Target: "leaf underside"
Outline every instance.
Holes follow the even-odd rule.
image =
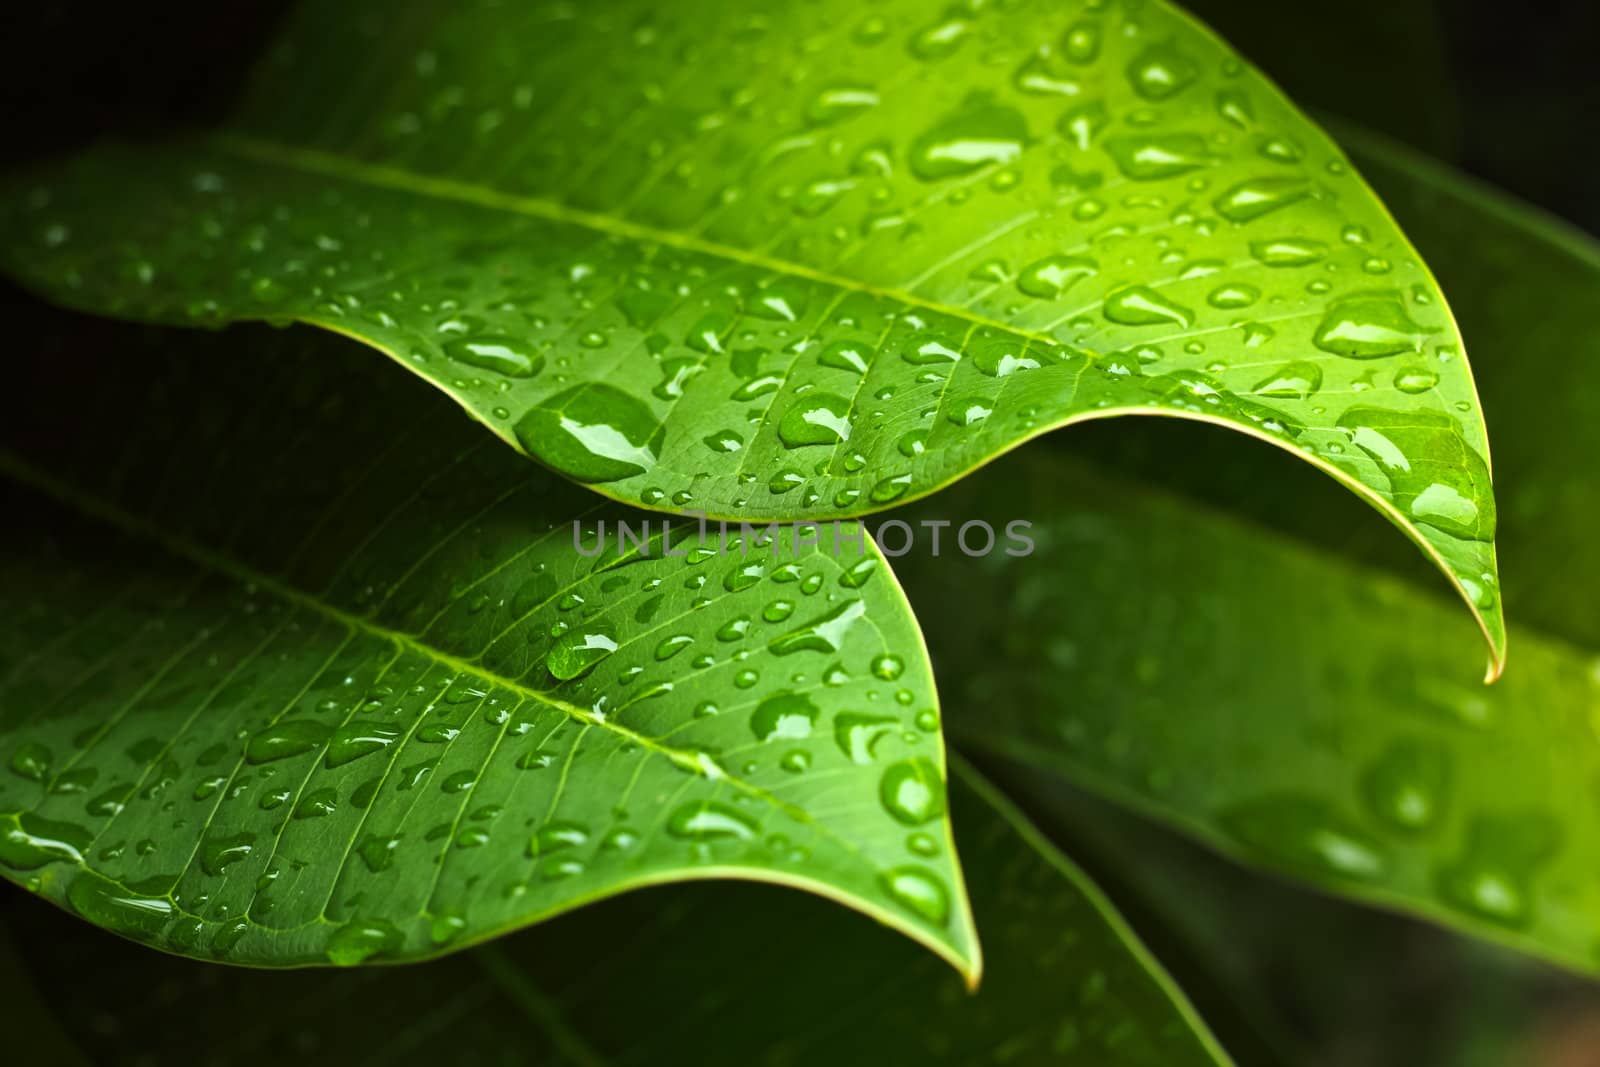
[[[693,1048],[695,1063],[740,1065],[812,1062],[974,1063],[1003,1047],[1016,1062],[1046,1061],[1082,1067],[1184,1067],[1229,1063],[1188,1005],[1091,885],[985,784],[958,766],[950,797],[977,917],[988,932],[985,987],[974,997],[934,958],[888,936],[875,936],[855,917],[820,901],[797,899],[776,917],[765,894],[740,885],[696,885],[632,895],[419,969],[285,975],[234,969],[221,973],[89,941],[81,931],[30,925],[17,932],[30,966],[24,978],[65,1018],[93,1009],[111,1022],[76,1034],[96,1063],[162,1062],[190,1047],[276,1050],[292,1039],[300,1063],[545,1062],[628,1065],[660,1062],[663,1048]],[[129,987],[160,987],[185,1009],[184,1025],[124,993]]]
[[[1458,333],[1426,268],[1336,147],[1220,42],[1167,4],[1064,3],[938,14],[908,0],[877,9],[776,3],[742,15],[686,3],[664,12],[641,0],[579,11],[568,5],[453,5],[397,13],[383,4],[306,5],[265,64],[236,122],[220,137],[148,151],[105,149],[13,186],[2,221],[7,269],[57,300],[105,314],[203,324],[250,319],[308,321],[361,338],[446,390],[497,434],[551,467],[625,501],[735,516],[855,515],[930,492],[1041,431],[1083,419],[1150,412],[1217,422],[1292,450],[1364,495],[1442,566],[1478,613],[1498,668],[1504,649],[1493,548],[1495,516],[1483,425]]]
[[[182,954],[267,966],[414,958],[452,949],[628,888],[671,880],[731,876],[805,887],[864,911],[934,949],[975,979],[979,956],[945,814],[944,765],[933,685],[916,626],[892,576],[848,523],[809,547],[791,529],[731,538],[726,555],[689,525],[619,552],[614,522],[644,520],[518,459],[455,416],[445,400],[404,376],[377,374],[353,344],[309,332],[214,335],[117,327],[36,349],[37,382],[8,403],[3,464],[9,484],[0,693],[0,871],[95,923]],[[591,553],[600,521],[610,523],[606,551],[592,558],[576,550],[574,522]]]

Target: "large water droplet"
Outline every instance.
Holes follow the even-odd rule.
[[[331,963],[340,966],[351,966],[359,964],[375,956],[398,948],[404,939],[400,930],[386,920],[357,920],[342,926],[333,933],[328,942],[326,954]]]
[[[880,782],[880,798],[886,811],[895,819],[907,825],[920,825],[943,815],[946,809],[944,783],[938,767],[929,759],[918,757],[897,762],[886,768]]]
[[[552,645],[545,664],[551,675],[560,680],[568,680],[578,677],[616,649],[618,644],[613,633],[606,629],[592,624],[577,627],[562,634]]]
[[[1323,371],[1319,365],[1305,361],[1294,361],[1280,367],[1259,382],[1252,390],[1254,394],[1271,398],[1288,399],[1307,399],[1320,389],[1323,379]]]
[[[1171,134],[1165,135],[1132,136],[1107,138],[1103,146],[1124,176],[1136,180],[1158,180],[1186,174],[1205,166],[1209,163],[1205,138],[1197,134]]]
[[[929,181],[963,175],[986,166],[1009,163],[1020,155],[1028,139],[1026,123],[1021,114],[1012,108],[993,104],[977,103],[950,114],[914,140],[910,149],[909,166],[918,178]]]
[[[752,731],[758,740],[765,741],[775,739],[797,739],[809,737],[821,709],[806,695],[792,692],[782,692],[764,699],[752,714],[750,722]]]
[[[675,836],[696,841],[708,841],[732,839],[751,839],[760,830],[755,818],[725,803],[707,800],[687,803],[674,810],[667,822],[668,831]]]
[[[509,337],[480,337],[476,338],[458,338],[445,342],[442,348],[448,357],[458,362],[513,378],[531,378],[544,366],[544,356],[529,353],[523,343]]]
[[[1193,323],[1193,314],[1189,309],[1169,300],[1147,286],[1132,285],[1120,288],[1107,296],[1102,311],[1107,320],[1124,325],[1154,325],[1170,323],[1186,328]]]
[[[85,828],[61,821],[45,819],[31,813],[0,815],[0,862],[14,869],[31,870],[52,862],[62,861],[80,863],[94,836]]]
[[[1086,256],[1074,255],[1052,255],[1037,260],[1022,268],[1016,279],[1016,287],[1026,295],[1042,299],[1055,299],[1080,279],[1094,276],[1098,270],[1098,261]]]
[[[270,726],[251,737],[246,746],[245,759],[252,764],[260,764],[296,756],[320,747],[332,735],[332,728],[327,724],[311,720],[287,720]]]
[[[564,474],[584,482],[610,481],[645,472],[655,466],[665,430],[643,402],[609,385],[587,382],[554,395],[527,412],[515,425],[516,437],[529,454]]]
[[[1126,69],[1128,80],[1138,94],[1150,100],[1163,100],[1183,90],[1199,76],[1199,66],[1173,43],[1168,42],[1150,45],[1131,61]]]
[[[386,748],[402,736],[402,730],[395,726],[379,723],[351,722],[342,725],[335,731],[328,745],[324,763],[330,768],[337,767]]]
[[[1295,237],[1285,237],[1270,240],[1252,241],[1249,246],[1252,256],[1264,265],[1272,267],[1299,267],[1319,262],[1327,255],[1328,246],[1323,242]]]
[[[1357,294],[1335,301],[1326,311],[1313,336],[1313,342],[1321,349],[1345,357],[1359,359],[1381,358],[1405,352],[1419,350],[1434,330],[1421,326],[1410,318],[1400,293],[1384,291]]]
[[[828,393],[808,393],[795,401],[780,419],[778,429],[780,440],[787,446],[792,448],[810,445],[829,445],[847,441],[851,432],[850,414],[851,402],[848,398]]]
[[[88,870],[80,870],[67,889],[68,902],[78,914],[90,922],[115,932],[146,941],[154,940],[176,914],[176,910],[170,898],[162,894],[141,891],[139,887],[124,887]]]
[[[949,894],[944,885],[932,871],[917,865],[904,865],[885,872],[880,876],[880,883],[889,896],[901,906],[932,924],[943,926],[948,923],[950,908]]]
[[[1496,518],[1491,479],[1484,458],[1464,440],[1454,419],[1441,413],[1422,411],[1407,412],[1372,408],[1351,408],[1338,418],[1337,426],[1376,463],[1389,480],[1395,505],[1419,523],[1426,523],[1455,536],[1484,541],[1493,540]]]
[[[873,762],[877,745],[883,738],[896,732],[900,722],[892,716],[849,711],[841,711],[834,716],[834,738],[839,749],[852,763],[864,765]]]
[[[767,647],[773,654],[782,656],[804,651],[836,652],[844,647],[846,635],[850,629],[866,612],[861,600],[849,600],[803,626],[771,641]]]
[[[1244,181],[1232,187],[1214,201],[1213,206],[1226,219],[1235,223],[1246,223],[1297,202],[1311,195],[1312,189],[1309,183],[1301,179],[1285,178],[1264,178]]]

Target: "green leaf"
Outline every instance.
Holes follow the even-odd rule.
[[[956,488],[944,507],[976,520],[1028,514],[1037,550],[1023,558],[996,553],[977,562],[905,556],[896,566],[916,605],[982,582],[986,596],[966,598],[959,614],[923,613],[924,628],[945,689],[948,733],[961,749],[1002,755],[1040,766],[1179,827],[1229,855],[1374,904],[1397,908],[1579,968],[1599,972],[1600,832],[1593,792],[1600,780],[1600,721],[1594,720],[1594,651],[1580,652],[1548,635],[1520,632],[1517,666],[1492,688],[1478,686],[1462,643],[1471,632],[1449,605],[1407,584],[1266,533],[1186,499],[1117,482],[1063,456],[1011,458],[1001,474]]]
[[[1510,613],[1522,621],[1517,668],[1491,690],[1473,685],[1459,647],[1465,628],[1444,605],[1413,586],[1353,564],[1325,545],[1317,551],[1159,491],[1122,492],[1104,475],[1058,457],[1013,465],[992,491],[963,485],[946,511],[1033,518],[1039,551],[1021,561],[998,555],[983,561],[993,602],[965,602],[959,620],[930,616],[928,637],[956,706],[973,708],[948,722],[960,742],[1052,767],[1084,785],[1167,821],[1234,856],[1363,900],[1403,910],[1590,972],[1600,972],[1600,818],[1593,799],[1600,779],[1600,719],[1595,716],[1600,620],[1593,608],[1600,554],[1589,529],[1600,508],[1591,465],[1600,443],[1592,412],[1599,388],[1577,371],[1600,358],[1600,333],[1582,315],[1600,274],[1600,249],[1517,205],[1483,192],[1418,159],[1351,133],[1366,165],[1461,297],[1486,394],[1501,420],[1501,463],[1519,489],[1506,514]],[[1262,472],[1234,467],[1235,483],[1274,486],[1249,504],[1258,517],[1307,514],[1315,529],[1353,531],[1331,499]],[[899,568],[914,597],[961,579],[947,558],[922,564],[909,556]]]
[[[710,5],[615,4],[581,15],[568,5],[453,5],[399,15],[374,1],[303,7],[262,69],[237,120],[221,136],[149,150],[103,149],[13,185],[0,226],[7,269],[53,298],[87,310],[166,322],[307,321],[363,339],[442,387],[501,437],[553,468],[624,501],[747,517],[857,514],[931,492],[1030,437],[1079,420],[1155,413],[1219,423],[1292,451],[1356,491],[1422,546],[1474,605],[1499,670],[1504,630],[1492,599],[1494,511],[1483,422],[1458,336],[1431,275],[1335,145],[1217,39],[1169,5],[1064,3],[935,13],[910,0],[862,13],[842,2],[733,15]]]
[[[865,928],[858,918],[819,902],[799,900],[775,916],[771,893],[740,886],[691,886],[626,897],[424,968],[288,976],[234,969],[221,974],[86,940],[82,931],[27,923],[20,929],[41,994],[67,1018],[110,1018],[80,1036],[96,1062],[167,1061],[184,1048],[272,1048],[292,1032],[299,1063],[500,1061],[514,1048],[517,1062],[655,1063],[690,1048],[697,1064],[908,1062],[970,1064],[1004,1053],[1011,1062],[1056,1062],[1104,1067],[1215,1065],[1230,1062],[1178,991],[1093,885],[976,774],[958,767],[951,798],[976,912],[992,935],[984,989],[972,996],[930,956]],[[191,1022],[167,1027],[124,991],[147,986],[171,989]]]
[[[34,348],[39,380],[7,400],[1,469],[12,479],[0,630],[0,871],[95,923],[178,953],[262,965],[414,958],[456,948],[629,888],[682,879],[739,877],[805,888],[861,910],[933,949],[975,981],[979,954],[945,815],[944,763],[932,680],[917,629],[893,577],[853,523],[819,530],[729,531],[727,552],[684,522],[620,551],[617,521],[644,521],[518,459],[457,418],[444,400],[405,376],[377,374],[354,345],[308,332],[214,335],[116,329]],[[601,521],[609,548],[594,556]]]

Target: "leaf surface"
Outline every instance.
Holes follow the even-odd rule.
[[[960,486],[944,508],[976,517],[1031,517],[1039,551],[1023,560],[996,554],[977,564],[992,596],[965,600],[959,617],[931,614],[924,622],[953,706],[948,725],[960,743],[1037,763],[1174,825],[1233,856],[1359,899],[1403,910],[1585,971],[1600,972],[1600,720],[1596,714],[1600,553],[1590,532],[1600,507],[1593,471],[1600,430],[1586,414],[1600,398],[1583,368],[1600,359],[1600,333],[1582,315],[1600,272],[1595,246],[1507,200],[1479,191],[1437,167],[1351,133],[1364,162],[1462,301],[1517,498],[1506,519],[1508,610],[1523,626],[1517,668],[1490,690],[1475,685],[1460,646],[1465,626],[1422,589],[1346,560],[1326,542],[1316,549],[1160,490],[1123,491],[1104,472],[1059,456],[1012,464],[991,483]],[[1274,486],[1247,501],[1247,512],[1360,539],[1333,499],[1258,468],[1235,483]],[[915,600],[936,600],[972,578],[949,560],[909,556],[897,566]]]
[[[267,60],[236,122],[220,137],[152,150],[105,149],[16,184],[5,201],[3,263],[38,290],[85,310],[171,322],[304,320],[361,338],[442,387],[501,437],[553,468],[625,501],[733,516],[855,515],[930,492],[1032,436],[1078,420],[1160,413],[1217,422],[1293,451],[1361,494],[1438,561],[1478,613],[1498,671],[1504,632],[1493,600],[1495,512],[1483,425],[1460,339],[1427,269],[1334,144],[1216,38],[1168,4],[1040,4],[938,11],[904,0],[864,13],[849,5],[773,4],[741,14],[689,3],[664,11],[638,0],[580,12],[568,5],[305,5]]]
[[[930,956],[869,928],[843,910],[803,898],[775,916],[770,895],[737,885],[692,886],[627,897],[426,967],[293,976],[232,969],[222,974],[123,950],[80,930],[28,924],[20,930],[39,992],[69,1019],[89,1011],[112,1020],[81,1035],[97,1063],[164,1061],[183,1047],[272,1050],[291,1038],[303,1063],[474,1061],[499,1064],[514,1049],[515,1060],[583,1064],[658,1064],[672,1049],[692,1049],[696,1062],[737,1065],[812,1062],[908,1062],[970,1064],[1003,1050],[1016,1061],[1107,1067],[1186,1067],[1230,1062],[1189,1006],[1093,885],[986,783],[958,764],[950,798],[976,912],[988,931],[989,967],[982,991],[972,996]],[[176,989],[191,1021],[183,1027],[147,1024],[139,1003],[117,994],[132,985]]]
[[[812,544],[795,528],[731,534],[726,555],[689,525],[619,550],[615,522],[643,520],[513,456],[454,416],[444,400],[405,376],[377,374],[354,345],[310,332],[214,335],[117,327],[37,349],[36,382],[7,403],[8,509],[0,728],[0,872],[95,923],[181,954],[267,966],[412,958],[452,949],[632,887],[683,879],[734,876],[806,888],[862,910],[934,949],[975,981],[979,954],[949,832],[935,693],[919,635],[893,577],[850,523]],[[599,523],[610,523],[606,551],[594,555]]]

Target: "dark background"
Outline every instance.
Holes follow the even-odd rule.
[[[1600,233],[1595,137],[1600,124],[1600,4],[1587,0],[1191,0],[1186,4],[1303,104],[1386,132],[1562,216],[1593,233]],[[0,163],[10,164],[72,147],[110,133],[136,135],[219,119],[285,7],[285,0],[178,0],[152,5],[60,0],[45,4],[9,3],[0,17],[0,112],[6,124]]]

